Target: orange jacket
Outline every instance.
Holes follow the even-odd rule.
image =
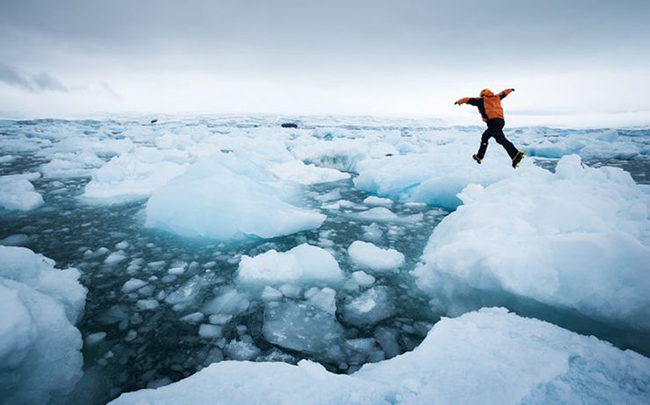
[[[488,92],[479,98],[462,98],[454,103],[459,105],[468,104],[476,106],[481,114],[484,122],[486,122],[490,119],[498,118],[503,119],[504,115],[501,104],[501,100],[511,93],[515,89],[506,89],[496,95],[492,92]]]

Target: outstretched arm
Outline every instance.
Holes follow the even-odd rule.
[[[470,98],[466,97],[467,98],[462,98],[458,100],[453,104],[457,105],[468,104],[473,105],[477,105],[476,102],[479,99],[474,98]]]
[[[511,89],[506,89],[499,93],[498,95],[500,99],[502,99],[504,98],[512,92],[516,91],[515,90],[514,88],[509,88]]]

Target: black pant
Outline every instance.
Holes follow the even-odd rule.
[[[506,138],[503,132],[503,128],[505,124],[504,120],[500,118],[496,118],[487,120],[487,125],[488,127],[482,135],[480,147],[477,156],[481,159],[483,159],[487,149],[489,140],[492,136],[496,141],[498,143],[504,147],[511,159],[515,157],[518,152],[517,148]]]

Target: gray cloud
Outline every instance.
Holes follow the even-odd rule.
[[[26,74],[19,71],[6,65],[0,64],[0,81],[11,86],[19,88],[32,93],[38,93],[46,91],[67,92],[68,88],[61,83],[58,79],[44,72],[36,74]]]

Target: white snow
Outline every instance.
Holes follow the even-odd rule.
[[[148,196],[155,190],[166,184],[172,179],[185,172],[186,167],[173,162],[165,161],[163,155],[158,149],[150,147],[140,147],[130,153],[115,157],[105,165],[92,173],[92,178],[85,188],[84,197],[100,202],[123,202]]]
[[[83,358],[81,354],[82,336],[75,326],[84,310],[86,290],[78,281],[79,273],[76,269],[59,270],[54,268],[54,261],[25,248],[0,246],[0,343],[0,397],[4,403],[47,403],[52,398],[65,396],[71,392],[82,375]]]
[[[650,376],[650,360],[632,351],[622,351],[592,337],[581,336],[545,322],[520,317],[501,309],[485,309],[454,319],[444,319],[435,325],[422,344],[413,351],[392,359],[366,365],[352,376],[328,373],[323,366],[304,360],[295,366],[282,363],[222,362],[213,365],[190,377],[165,387],[124,394],[110,404],[121,405],[141,403],[172,404],[183,402],[205,404],[214,403],[214,393],[219,392],[219,400],[228,403],[266,404],[271,403],[303,403],[307,397],[312,404],[377,404],[386,403],[421,404],[480,403],[518,404],[573,403],[611,403],[644,404],[650,397],[646,386]]]
[[[347,179],[350,179],[350,174],[334,169],[318,167],[312,164],[305,165],[301,160],[295,160],[283,163],[271,165],[268,170],[281,179],[295,182],[300,184],[307,185],[330,182]]]
[[[147,204],[146,213],[146,226],[160,228],[183,236],[194,237],[198,236],[219,239],[229,239],[253,236],[268,238],[291,234],[299,231],[318,228],[325,219],[324,215],[297,207],[279,198],[296,198],[282,193],[292,192],[285,188],[283,192],[269,184],[277,179],[263,168],[244,158],[222,153],[200,160],[185,173],[154,192]]]
[[[468,186],[460,195],[464,205],[447,217],[435,228],[422,258],[423,265],[414,271],[421,288],[438,298],[473,289],[485,291],[497,296],[506,293],[533,299],[552,306],[574,309],[590,317],[617,324],[622,323],[634,328],[650,330],[650,224],[648,217],[650,200],[629,174],[618,168],[603,167],[598,169],[582,166],[578,155],[562,157],[554,174],[540,168],[527,167],[515,176],[485,188],[479,185]]]
[[[363,203],[367,205],[374,206],[392,207],[394,203],[391,199],[378,197],[375,196],[371,196],[364,199]]]
[[[405,261],[404,255],[395,249],[383,249],[378,247],[372,243],[361,241],[354,241],[348,248],[348,253],[355,264],[361,267],[377,272],[385,272],[396,269],[403,265]]]
[[[302,283],[319,281],[336,283],[341,280],[343,276],[340,268],[334,257],[327,251],[319,247],[306,244],[302,244],[286,252],[279,252],[272,250],[254,257],[243,255],[240,262],[238,279],[240,283],[259,284],[280,284],[288,282],[298,282]]]
[[[29,211],[37,208],[43,205],[44,201],[41,195],[36,191],[31,181],[37,180],[40,176],[40,173],[28,173],[24,174],[0,176],[0,209],[11,211]]]

